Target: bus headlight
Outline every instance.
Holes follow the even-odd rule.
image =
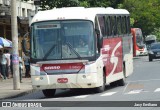
[[[34,79],[35,81],[39,81],[40,79],[40,77],[35,77]]]
[[[34,77],[35,81],[43,80],[43,77],[35,77],[35,79]]]
[[[31,66],[40,67],[43,65],[41,64],[31,64]]]

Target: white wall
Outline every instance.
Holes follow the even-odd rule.
[[[17,16],[24,17],[28,17],[28,13],[30,13],[27,11],[35,11],[35,9],[34,0],[30,0],[27,2],[21,0],[17,0]],[[9,13],[10,15],[10,10],[11,0],[0,0],[0,7],[4,8],[3,7],[5,8],[4,13]],[[3,11],[0,13],[1,14]]]
[[[30,0],[31,1],[25,2],[24,1],[23,2],[21,0],[17,0],[17,15],[21,17],[28,17],[28,14],[29,12],[28,11],[35,11],[35,6],[33,0]],[[27,11],[27,10],[29,10]]]

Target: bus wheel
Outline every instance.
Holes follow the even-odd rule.
[[[99,87],[95,88],[95,92],[98,93],[100,93],[104,91],[105,89],[106,80],[106,76],[104,72],[103,74],[103,85]]]
[[[46,90],[42,90],[43,94],[47,97],[54,97],[56,90],[57,89],[44,89]]]
[[[114,87],[118,86],[118,82],[117,81],[110,83],[111,88],[112,87]]]
[[[123,79],[118,80],[118,85],[120,86],[124,86],[125,84],[125,78],[121,78]]]
[[[126,81],[125,74],[126,74],[125,65],[123,67],[123,76],[125,77],[117,81],[118,85],[120,86],[124,86]]]

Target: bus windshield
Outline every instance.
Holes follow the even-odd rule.
[[[93,25],[91,21],[81,20],[75,20],[71,21],[67,20],[69,21],[51,21],[39,22],[35,23],[32,25],[31,40],[31,57],[34,59],[52,60],[54,59],[58,60],[59,59],[66,59],[77,58],[79,59],[87,57],[93,57],[95,54],[94,42]]]
[[[138,47],[143,47],[144,45],[144,43],[142,33],[139,29],[136,34],[136,42]]]

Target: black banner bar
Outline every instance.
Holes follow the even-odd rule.
[[[0,107],[160,107],[160,101],[1,101],[0,103]]]

